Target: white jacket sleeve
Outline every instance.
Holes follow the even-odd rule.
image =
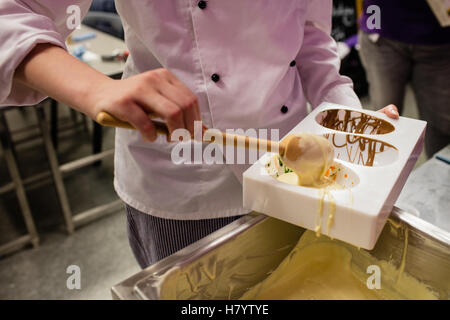
[[[332,0],[309,0],[308,4],[303,43],[297,58],[297,64],[304,88],[306,97],[314,108],[324,101],[355,107],[361,107],[359,99],[353,90],[353,83],[349,78],[339,74],[340,64],[340,59],[337,52],[337,46],[335,40],[330,36],[331,28]]]
[[[31,50],[39,43],[50,43],[65,48],[65,39],[72,31],[70,22],[78,20],[73,16],[80,12],[80,19],[86,14],[91,4],[91,0],[0,0],[0,106],[17,105],[33,105],[46,97],[36,91],[22,85],[13,82],[14,73],[16,69]]]

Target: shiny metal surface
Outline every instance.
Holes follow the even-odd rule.
[[[114,299],[151,299],[174,298],[174,289],[191,285],[188,278],[177,278],[170,276],[179,270],[184,274],[190,274],[198,278],[202,267],[203,269],[213,259],[218,271],[213,277],[201,279],[202,285],[193,289],[194,294],[181,298],[226,299],[235,299],[240,297],[245,290],[265,278],[269,272],[276,268],[302,235],[304,229],[279,220],[258,214],[251,214],[236,221],[203,239],[136,274],[112,288],[112,294]],[[441,299],[450,299],[450,234],[398,208],[394,208],[390,218],[391,222],[386,224],[374,249],[370,253],[378,259],[391,261],[399,267],[405,247],[405,233],[408,233],[405,271],[434,289]],[[228,288],[233,278],[237,279],[233,285],[232,293]],[[227,288],[222,288],[219,282],[226,283]]]

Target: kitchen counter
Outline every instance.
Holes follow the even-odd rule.
[[[415,215],[428,222],[450,233],[450,165],[439,159],[434,156],[411,173],[396,203],[396,206]],[[446,147],[437,153],[437,154],[450,160],[450,144]]]

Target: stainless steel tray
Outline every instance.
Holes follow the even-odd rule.
[[[250,287],[264,279],[283,259],[297,242],[305,229],[257,213],[246,216],[215,232],[207,237],[183,249],[112,287],[112,294],[114,299],[237,299]],[[402,228],[392,228],[387,222],[374,249],[369,252],[379,260],[391,260],[396,266],[400,264],[404,248],[404,226],[408,228],[408,241],[405,271],[433,288],[441,299],[450,299],[450,234],[406,212],[394,207],[390,219],[395,223],[399,223]]]

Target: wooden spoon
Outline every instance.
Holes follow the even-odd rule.
[[[262,139],[251,137],[228,133],[226,133],[216,129],[208,129],[204,126],[203,135],[203,139],[206,130],[207,130],[214,134],[209,141],[204,139],[203,141],[211,143],[213,142],[222,144],[223,145],[243,146],[248,149],[253,148],[258,150],[264,147],[267,152],[279,152],[282,158],[285,152],[285,147],[283,143],[279,143],[275,141]],[[120,120],[105,112],[101,112],[96,116],[96,121],[103,126],[107,126],[131,129],[137,129],[129,123]],[[154,115],[148,115],[152,121],[156,129],[157,133],[165,135],[169,138],[170,134],[166,124],[162,121],[156,120]],[[215,141],[214,136],[216,136],[221,135],[222,139]]]

